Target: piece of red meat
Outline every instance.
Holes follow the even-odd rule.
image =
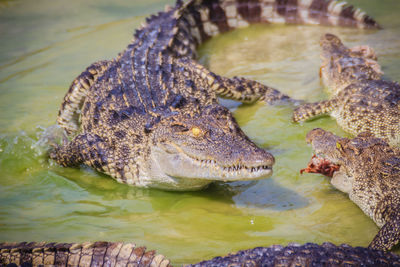
[[[310,173],[319,173],[329,177],[332,177],[334,172],[338,170],[339,170],[340,166],[332,163],[328,160],[323,158],[318,157],[314,154],[311,159],[306,168],[300,170],[301,175],[303,172]]]

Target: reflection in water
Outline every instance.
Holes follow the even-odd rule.
[[[209,190],[211,194],[221,194],[225,197],[233,202],[235,206],[241,209],[253,209],[281,211],[303,208],[307,206],[309,202],[307,199],[291,189],[281,186],[273,179],[267,179],[259,181],[223,183],[217,183],[210,188]]]
[[[243,210],[250,208],[254,208],[262,210],[269,209],[269,210],[280,211],[304,208],[309,203],[308,200],[292,190],[281,186],[272,179],[267,179],[259,181],[223,183],[221,182],[211,184],[209,187],[201,191],[184,193],[180,192],[170,192],[158,190],[137,188],[119,184],[109,177],[100,173],[95,173],[97,177],[93,178],[94,171],[86,167],[82,167],[82,171],[90,175],[85,175],[75,172],[63,177],[59,176],[60,179],[67,179],[83,190],[87,191],[91,195],[96,195],[104,201],[144,200],[151,203],[152,210],[162,210],[166,204],[165,202],[159,203],[158,198],[163,197],[170,199],[180,199],[182,194],[188,197],[194,197],[208,199],[227,205],[232,205],[233,209]]]
[[[260,181],[257,186],[253,186],[243,191],[239,194],[233,197],[235,204],[240,207],[251,208],[255,207],[262,209],[269,209],[279,211],[291,210],[294,209],[303,208],[309,204],[308,200],[300,195],[294,191],[288,188],[283,187],[278,184],[272,179],[267,179],[269,180]]]

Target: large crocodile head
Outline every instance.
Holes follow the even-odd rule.
[[[377,62],[377,58],[373,49],[368,46],[357,46],[350,49],[345,46],[338,37],[332,34],[326,34],[321,37],[320,44],[322,49],[321,54],[321,61],[320,75],[325,85],[335,94],[353,82],[368,79],[376,80],[381,78],[383,73],[380,68],[380,66]]]
[[[217,105],[211,105],[202,110],[200,114],[194,115],[182,114],[165,119],[160,122],[151,134],[151,148],[150,157],[148,162],[149,176],[153,185],[158,181],[157,187],[180,190],[193,190],[198,189],[214,181],[254,180],[269,177],[272,173],[272,166],[274,162],[274,158],[271,154],[255,145],[242,131],[227,108]]]

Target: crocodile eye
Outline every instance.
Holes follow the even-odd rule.
[[[344,149],[341,143],[340,142],[336,142],[336,148],[340,151],[338,152],[344,153]]]
[[[174,131],[177,132],[181,132],[181,133],[189,131],[189,128],[184,125],[180,124],[174,124],[171,126]]]
[[[196,127],[193,127],[191,130],[192,134],[194,137],[198,137],[202,135],[203,133],[203,132],[200,128]]]

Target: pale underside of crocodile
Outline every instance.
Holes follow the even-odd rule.
[[[289,97],[274,89],[254,81],[238,77],[228,78],[220,76],[208,70],[195,61],[196,47],[214,35],[253,23],[299,23],[347,26],[363,28],[378,28],[378,24],[363,12],[341,2],[329,0],[271,0],[227,1],[194,0],[183,3],[179,0],[175,6],[148,18],[145,25],[138,29],[128,47],[113,60],[95,62],[74,80],[62,104],[58,118],[59,125],[65,129],[71,140],[50,153],[50,157],[63,166],[74,166],[85,164],[111,176],[120,182],[143,187],[156,187],[175,190],[193,190],[202,188],[213,181],[224,181],[247,180],[266,178],[272,174],[273,156],[253,143],[240,129],[229,110],[219,105],[217,97],[224,97],[248,103],[259,101],[271,103],[278,101],[291,101]]]
[[[142,247],[138,247],[133,243],[109,242],[89,242],[85,243],[0,243],[0,266],[64,266],[78,266],[82,267],[97,266],[111,266],[164,267],[171,266],[169,260],[162,255]],[[303,245],[293,244],[286,246],[274,245],[267,247],[258,247],[253,249],[245,250],[193,264],[187,266],[211,266],[215,267],[230,266],[297,266],[301,267],[312,266],[400,266],[400,256],[393,253],[359,247],[353,247],[344,244],[337,246],[331,243],[319,244],[308,243]]]

